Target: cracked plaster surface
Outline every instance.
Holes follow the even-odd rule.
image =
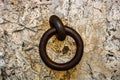
[[[0,0],[0,80],[120,80],[120,0]],[[52,14],[58,15],[62,20],[64,24],[69,26],[76,30],[81,36],[84,42],[84,53],[82,59],[78,65],[72,69],[67,71],[58,71],[52,70],[45,66],[39,55],[39,51],[38,46],[39,46],[39,42],[44,32],[50,28],[48,20]],[[76,47],[73,38],[67,37],[65,41],[62,42],[57,40],[55,36],[49,40],[47,47],[47,51],[50,58],[55,61],[62,63],[70,60],[74,56]]]

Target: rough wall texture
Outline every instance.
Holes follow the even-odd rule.
[[[0,80],[120,80],[120,0],[0,0]],[[65,24],[71,27],[77,31],[81,36],[84,42],[84,54],[80,63],[74,68],[70,70],[66,71],[56,71],[52,70],[45,66],[41,59],[39,55],[38,47],[41,37],[46,30],[50,28],[48,22],[49,18],[53,13],[59,16]],[[71,59],[75,52],[75,45],[73,40],[68,36],[64,42],[58,41],[54,36],[49,42],[47,47],[47,51],[52,59],[57,62],[65,62]]]

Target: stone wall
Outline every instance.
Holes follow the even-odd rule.
[[[0,0],[0,80],[120,80],[120,0]],[[58,71],[52,70],[46,66],[39,56],[39,48],[38,48],[41,37],[45,31],[49,29],[50,27],[48,22],[49,18],[53,14],[55,14],[61,18],[65,25],[71,27],[77,31],[81,36],[84,42],[84,53],[82,59],[78,65],[72,69],[67,71]],[[64,42],[60,42],[54,36],[49,42],[47,46],[47,51],[49,54],[50,58],[57,62],[65,62],[69,60],[74,56],[76,48],[73,39],[68,36]]]

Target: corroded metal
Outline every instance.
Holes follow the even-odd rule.
[[[57,23],[56,22],[58,21],[54,21],[54,22],[56,25],[57,26],[54,28],[55,27],[51,28],[44,33],[42,37],[39,45],[39,49],[40,55],[43,61],[46,65],[52,69],[62,71],[63,70],[67,70],[71,68],[72,68],[78,64],[81,59],[83,54],[83,50],[84,46],[83,47],[83,42],[80,36],[76,31],[69,27],[65,26],[64,27],[65,33],[65,37],[67,35],[71,37],[75,40],[77,49],[76,48],[76,53],[74,57],[69,61],[65,63],[57,63],[51,60],[48,56],[46,50],[46,46],[49,39],[54,35],[58,34],[57,30],[59,29],[61,28],[57,28],[57,29],[55,28],[58,27]],[[62,27],[64,26],[59,26]],[[58,36],[61,37],[63,36]],[[59,25],[59,22],[58,23]]]
[[[57,32],[57,36],[58,40],[62,41],[65,40],[66,36],[66,35],[63,23],[62,22],[59,18],[60,17],[55,16],[57,15],[52,15],[49,20],[50,25],[52,28],[56,28]]]

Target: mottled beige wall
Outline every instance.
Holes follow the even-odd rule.
[[[39,0],[0,0],[0,80],[120,80],[120,0]],[[65,24],[71,27],[77,31],[81,36],[84,42],[84,54],[81,61],[77,66],[70,70],[61,72],[52,70],[45,66],[41,59],[39,55],[39,51],[38,47],[41,37],[46,30],[50,28],[48,23],[49,18],[53,13],[59,16]],[[47,47],[47,51],[52,59],[57,62],[64,62],[71,59],[75,52],[75,45],[73,40],[68,36],[64,42],[59,41],[54,37],[50,40],[54,40],[54,43],[50,41],[49,42]]]

